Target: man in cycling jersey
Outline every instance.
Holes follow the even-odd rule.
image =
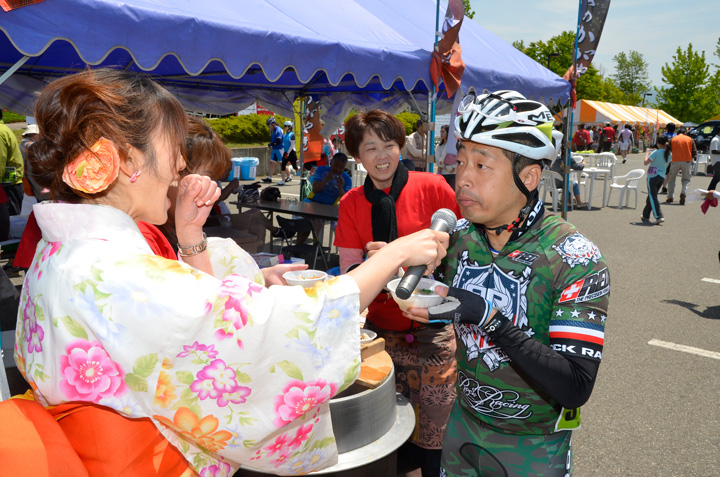
[[[580,408],[591,394],[602,355],[609,294],[609,272],[599,249],[572,225],[553,215],[547,215],[537,192],[543,166],[556,155],[551,139],[552,115],[546,107],[513,91],[501,91],[463,99],[455,129],[459,140],[456,197],[464,218],[451,237],[447,258],[438,272],[450,288],[441,291],[449,296],[443,304],[428,310],[411,309],[406,316],[428,323],[454,321],[457,339],[457,396],[443,440],[442,476],[493,475],[524,476],[563,476],[571,474],[571,432],[580,425]]]

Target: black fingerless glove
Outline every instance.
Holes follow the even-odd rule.
[[[442,323],[457,323],[474,324],[482,328],[486,325],[489,320],[492,309],[491,303],[481,296],[472,292],[462,289],[451,287],[448,291],[448,295],[444,302],[439,305],[428,308],[428,312],[429,324]]]

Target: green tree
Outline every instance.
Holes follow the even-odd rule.
[[[475,13],[472,9],[470,4],[470,0],[463,0],[463,2],[465,10],[465,14],[468,18],[472,19],[474,17]]]
[[[623,104],[636,105],[640,103],[645,92],[649,91],[650,87],[650,83],[647,69],[648,65],[642,54],[634,50],[630,50],[628,55],[623,51],[612,58],[615,63],[615,74],[611,76],[614,80],[615,84],[622,94],[619,102]]]
[[[655,88],[657,103],[658,107],[682,121],[700,122],[709,117],[718,109],[717,99],[719,95],[713,89],[717,75],[711,75],[709,65],[707,64],[704,51],[699,53],[695,51],[691,42],[685,50],[678,46],[671,65],[667,63],[661,69],[663,82],[666,86]]]
[[[565,74],[572,63],[572,58],[575,41],[575,31],[565,31],[545,42],[541,41],[531,42],[526,47],[523,41],[513,42],[513,46],[544,66],[549,66],[550,70],[561,76]],[[604,101],[603,79],[598,70],[591,65],[584,75],[579,78],[576,86],[577,98]]]

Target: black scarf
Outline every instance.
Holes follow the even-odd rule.
[[[370,176],[368,175],[364,183],[364,190],[365,198],[372,204],[371,215],[373,241],[378,241],[391,242],[398,237],[397,219],[396,214],[395,203],[408,180],[408,170],[399,162],[393,178],[389,196],[384,191],[375,188]]]

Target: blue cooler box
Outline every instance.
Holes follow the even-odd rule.
[[[259,159],[252,157],[248,158],[241,158],[239,162],[240,164],[240,180],[254,180],[256,177],[257,167],[259,163]]]
[[[231,181],[235,179],[241,179],[241,168],[242,164],[241,162],[242,158],[232,158],[232,167],[226,181]]]

